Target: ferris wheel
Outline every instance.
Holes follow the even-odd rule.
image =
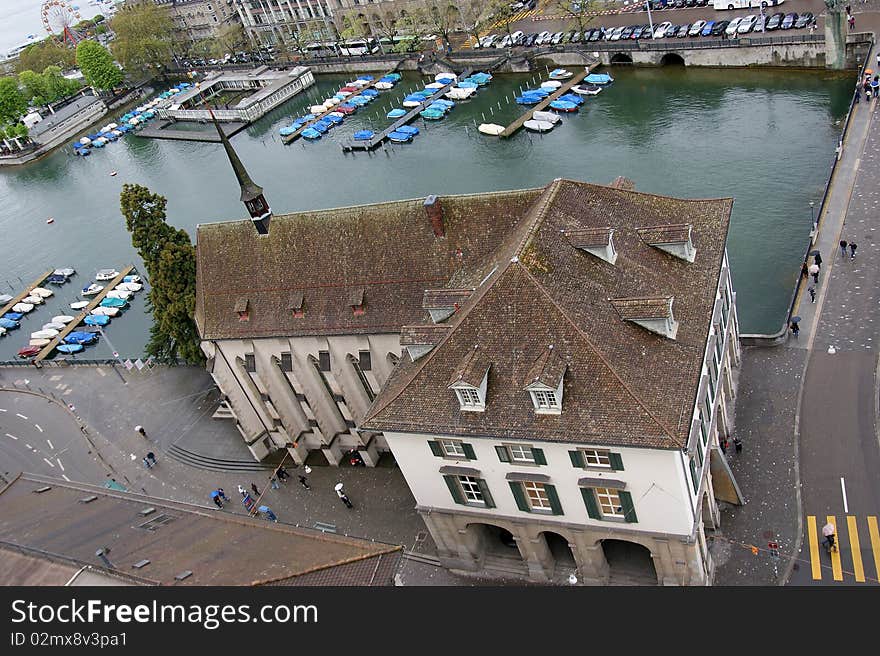
[[[70,5],[64,0],[43,0],[41,8],[42,23],[46,32],[61,44],[75,45],[84,37],[75,31],[74,26],[81,22],[82,18],[79,11]]]

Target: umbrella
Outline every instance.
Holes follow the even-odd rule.
[[[334,488],[337,491],[341,491],[343,487],[343,484],[341,483],[337,483]]]
[[[215,490],[210,493],[211,499],[216,498],[220,496],[219,492],[216,490]]]
[[[814,274],[818,273],[820,269],[818,265],[814,264],[810,266],[808,270],[810,274]]]
[[[258,511],[264,513],[266,513],[270,510],[268,506],[263,505],[258,507]]]
[[[794,324],[798,323],[801,321],[801,317],[799,316],[793,316],[790,321]]]
[[[817,249],[815,249],[809,252],[810,257],[811,256],[813,256],[820,255],[820,251]]]

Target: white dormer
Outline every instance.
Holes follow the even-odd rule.
[[[536,414],[561,414],[563,395],[563,382],[567,365],[554,350],[553,345],[549,345],[541,354],[534,363],[526,377],[526,384],[523,389],[529,393]]]
[[[692,228],[691,224],[671,224],[659,226],[638,228],[635,230],[646,244],[659,249],[688,262],[694,262],[696,251],[691,238]]]
[[[412,360],[415,361],[427,354],[444,338],[450,329],[449,325],[442,324],[430,325],[416,325],[404,326],[401,328],[400,341],[400,345],[406,348]]]
[[[453,374],[448,387],[455,392],[462,411],[472,411],[481,412],[485,410],[487,391],[488,375],[491,364],[480,350],[478,346],[474,346]]]
[[[614,228],[609,227],[599,228],[566,230],[562,231],[566,238],[573,247],[584,251],[613,265],[617,258],[617,252],[614,246],[613,239]]]
[[[424,292],[422,307],[428,311],[434,323],[438,323],[443,321],[460,309],[473,292],[473,289],[429,289]]]
[[[623,320],[630,321],[650,331],[670,339],[675,339],[678,327],[678,323],[674,318],[672,306],[674,297],[651,297],[647,298],[630,298],[608,299]]]

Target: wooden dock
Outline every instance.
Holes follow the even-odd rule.
[[[282,136],[282,141],[285,145],[291,143],[300,136],[302,132],[316,122],[327,116],[330,113],[337,111],[335,105],[334,107],[319,115],[313,120],[304,125],[293,133],[289,135]],[[338,104],[342,104],[352,98],[362,95],[365,90],[374,88],[375,84],[383,77],[395,71],[391,71],[380,76],[370,83],[370,84],[359,91],[347,97],[346,99]]]
[[[537,111],[543,111],[550,103],[566,93],[575,85],[582,81],[589,73],[591,69],[587,68],[584,71],[575,75],[563,84],[562,86],[540,103],[529,109],[522,115],[506,127],[504,131],[498,135],[502,138],[509,138],[523,127],[524,122],[531,119],[532,115]]]
[[[65,326],[54,339],[35,356],[32,362],[37,363],[48,357],[67,335],[78,327],[89,314],[91,310],[98,306],[105,297],[108,292],[113,290],[115,286],[121,283],[125,276],[129,275],[136,269],[132,264],[123,269],[112,281],[104,281],[107,283],[102,291],[94,297],[87,307],[86,306],[76,318]]]
[[[417,107],[412,109],[405,115],[397,120],[390,126],[369,140],[363,141],[357,141],[351,140],[342,146],[344,152],[349,152],[357,150],[369,151],[379,146],[388,136],[392,132],[412,121],[417,115],[433,102],[444,95],[452,86],[456,84],[458,79],[465,78],[472,74],[473,70],[469,68],[462,73],[455,81],[445,86],[440,89],[426,101]]]
[[[135,132],[137,136],[146,138],[201,142],[220,143],[220,138],[212,124],[208,123],[205,130],[193,131],[174,129],[174,125],[182,123],[193,123],[189,121],[174,121],[164,120],[156,126],[149,126]],[[230,138],[245,129],[250,124],[242,122],[226,122],[224,126],[224,134]]]
[[[30,294],[30,291],[39,286],[53,273],[54,269],[43,274],[29,286],[25,287],[25,291],[21,292],[16,296],[0,310],[0,316],[4,315],[8,312],[12,311],[12,307]]]

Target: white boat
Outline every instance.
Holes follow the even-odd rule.
[[[63,323],[50,322],[43,325],[42,328],[44,330],[52,329],[57,330],[63,330],[65,326]]]
[[[75,269],[67,267],[69,268],[60,268],[53,271],[53,275],[61,275],[67,277],[69,277],[75,274]]]
[[[44,303],[44,299],[42,297],[38,296],[31,295],[24,298],[22,302],[34,305],[38,305]]]
[[[550,80],[562,80],[571,78],[574,74],[565,69],[559,68],[560,69],[555,69],[549,73]]]
[[[102,281],[111,280],[119,275],[119,272],[114,269],[101,269],[96,273],[95,280]]]
[[[540,88],[551,89],[558,89],[562,84],[561,82],[554,80],[551,80],[540,83]]]
[[[555,124],[560,122],[561,118],[558,114],[553,112],[536,111],[531,115],[533,120],[549,122]]]
[[[128,300],[133,296],[133,292],[125,290],[112,290],[106,293],[106,298],[117,298],[121,299]]]
[[[97,294],[101,292],[104,288],[104,286],[93,283],[86,287],[81,290],[81,294],[85,296],[92,296]]]
[[[43,347],[48,345],[51,341],[51,339],[45,338],[41,338],[37,339],[31,339],[28,344],[31,346]]]
[[[34,305],[30,303],[24,302],[19,302],[14,305],[12,309],[14,312],[21,313],[29,313],[34,309]]]
[[[447,85],[443,83],[439,82],[434,82],[425,85],[425,88],[430,89],[440,89]]]
[[[89,301],[77,301],[70,304],[70,308],[75,310],[79,310],[84,308],[89,305]]]
[[[500,125],[489,123],[483,123],[477,128],[480,133],[494,136],[498,136],[503,132],[505,128]]]
[[[406,101],[406,100],[402,102],[403,107],[410,108],[418,107],[423,104],[424,101],[418,102],[420,101]]]
[[[6,334],[7,330],[5,327],[0,326],[0,336],[2,336]]]
[[[45,299],[50,297],[54,295],[52,291],[41,287],[37,287],[30,291],[30,295],[38,296]]]
[[[444,73],[439,73],[435,75],[435,82],[438,82],[443,79],[450,79],[457,80],[458,76],[451,72],[442,72]]]
[[[310,113],[315,114],[320,114],[325,113],[326,109],[324,105],[314,105],[310,107]]]
[[[114,317],[118,315],[120,311],[120,308],[108,307],[100,307],[100,306],[91,310],[90,314],[98,316],[103,316]]]
[[[466,88],[452,87],[449,91],[444,94],[446,98],[453,100],[464,100],[469,98],[476,93],[477,89],[475,88]]]
[[[394,86],[394,84],[387,82],[377,82],[374,86],[376,89],[382,91],[387,90],[391,90]]]
[[[59,315],[52,318],[52,323],[59,323],[63,325],[71,322],[76,318],[69,315]]]
[[[579,95],[596,95],[602,91],[601,87],[597,85],[587,84],[582,84],[578,85],[574,85],[571,89],[571,91]]]
[[[536,120],[532,119],[533,120],[528,120],[523,123],[523,127],[524,127],[528,130],[541,133],[551,131],[555,124],[545,121]]]
[[[32,340],[33,339],[51,339],[55,337],[59,334],[59,330],[50,329],[33,332],[30,336]]]
[[[138,283],[128,282],[124,282],[116,286],[115,290],[123,290],[127,291],[134,292],[140,291],[144,286]]]

